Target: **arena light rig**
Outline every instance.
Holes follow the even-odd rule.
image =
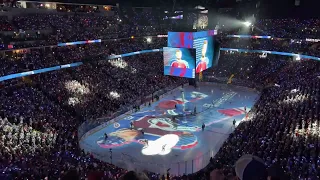
[[[252,23],[248,21],[247,21],[243,23],[246,27],[248,27],[252,25]]]

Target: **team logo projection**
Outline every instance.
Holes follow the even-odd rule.
[[[158,139],[169,134],[174,135],[178,137],[178,141],[167,146],[168,149],[164,149],[164,154],[167,153],[173,149],[181,149],[179,150],[189,149],[197,146],[198,142],[197,133],[201,132],[201,126],[203,122],[208,127],[214,124],[222,121],[229,120],[235,116],[246,114],[245,108],[241,107],[228,109],[219,109],[213,106],[203,105],[203,112],[208,108],[216,108],[219,115],[218,117],[210,118],[206,118],[202,121],[196,120],[195,116],[191,115],[194,109],[194,104],[201,100],[208,101],[209,95],[194,91],[186,94],[184,98],[178,97],[175,99],[164,100],[159,102],[156,107],[152,110],[133,113],[131,116],[126,117],[111,125],[105,128],[104,131],[109,135],[106,139],[103,135],[98,139],[97,144],[103,148],[115,148],[129,145],[133,143],[145,144],[146,139],[151,147],[157,149],[156,154],[160,154],[163,152],[158,152],[160,147],[151,145]],[[150,149],[145,150],[146,154]],[[176,117],[172,118],[173,113]]]

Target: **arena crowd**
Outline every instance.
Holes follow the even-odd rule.
[[[0,17],[0,31],[7,33],[0,33],[0,41],[5,47],[0,47],[0,49],[8,49],[8,45],[13,45],[14,49],[31,47],[46,46],[54,46],[62,42],[70,42],[79,41],[100,39],[104,40],[122,38],[129,38],[133,36],[137,37],[148,36],[155,36],[159,34],[166,34],[171,25],[166,25],[156,11],[148,10],[147,11],[139,9],[136,10],[128,8],[125,12],[118,10],[114,10],[110,15],[105,15],[94,13],[79,13],[75,12],[63,13],[49,13],[44,14],[38,13],[33,13],[14,16],[9,20],[7,16]]]
[[[88,63],[79,67],[30,76],[23,78],[1,82],[0,107],[0,179],[105,179],[116,180],[125,175],[128,171],[99,160],[79,148],[78,139],[78,127],[85,121],[93,121],[101,117],[111,117],[114,112],[143,101],[143,97],[163,88],[180,86],[187,80],[163,75],[162,53],[153,53],[117,59],[110,61],[103,61],[108,55],[124,53],[146,49],[160,48],[166,45],[166,39],[152,39],[152,43],[148,43],[144,38],[106,41],[100,44],[92,44],[62,47],[44,46],[69,41],[103,38],[110,38],[135,35],[147,35],[163,32],[164,28],[153,23],[146,25],[139,22],[157,22],[160,18],[147,12],[126,11],[117,13],[113,18],[97,17],[93,15],[51,15],[41,16],[37,14],[15,17],[10,21],[6,18],[0,18],[0,31],[24,30],[16,37],[2,35],[1,39],[3,43],[21,41],[25,51],[21,53],[10,51],[4,52],[0,60],[2,64],[0,71],[0,76],[84,60]],[[277,179],[320,179],[320,146],[319,132],[320,128],[319,109],[320,66],[318,62],[311,60],[294,61],[286,57],[270,55],[262,58],[255,54],[222,52],[218,66],[204,72],[205,80],[226,83],[229,77],[234,74],[233,84],[261,89],[261,97],[250,113],[249,119],[239,124],[205,169],[194,174],[179,176],[171,175],[170,179],[183,180],[187,179],[202,180],[209,179],[211,170],[221,169],[221,177],[231,179],[238,175],[235,171],[234,164],[242,155],[252,154],[261,158],[267,175]],[[292,23],[281,25],[282,21],[265,20],[258,23],[267,23],[271,34],[276,34],[289,28]],[[275,40],[262,40],[254,44],[249,39],[248,48],[279,48],[273,44]],[[54,29],[54,33],[29,37],[23,31],[36,30]],[[288,38],[297,38],[314,37],[315,33],[308,33],[302,36],[298,33],[293,32],[288,34]],[[149,179],[165,179],[163,175],[145,172]],[[225,46],[234,48],[243,46],[233,41],[223,41]],[[312,28],[312,23],[290,19],[299,27],[308,25]],[[296,49],[289,45],[287,50],[318,54],[307,49]],[[30,46],[24,41],[37,41]],[[274,172],[275,166],[278,171]]]
[[[221,47],[230,48],[238,48],[259,50],[274,51],[286,52],[320,57],[319,50],[319,44],[320,40],[318,39],[320,30],[316,24],[320,24],[318,19],[301,20],[295,19],[265,19],[256,21],[252,29],[249,30],[249,34],[253,36],[272,36],[268,39],[252,38],[244,38],[226,37],[226,35],[230,35],[229,31],[221,33]],[[234,31],[230,34],[242,34],[243,29],[238,32]]]

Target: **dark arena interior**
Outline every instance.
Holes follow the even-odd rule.
[[[201,0],[197,1],[185,0],[138,1],[134,0],[89,1],[85,0],[31,1],[1,0],[0,8],[0,180],[320,180],[320,174],[320,25],[319,2],[304,0]]]

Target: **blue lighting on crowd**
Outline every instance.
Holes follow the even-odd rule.
[[[269,39],[273,37],[269,36],[259,36],[245,35],[227,35],[227,37],[243,38],[247,38],[260,39]]]
[[[77,62],[75,63],[74,63],[62,65],[46,68],[30,71],[20,73],[12,74],[0,77],[0,82],[3,81],[26,76],[43,73],[68,68],[75,67],[79,66],[83,64],[83,62]],[[302,59],[309,59],[316,60],[320,61],[320,57],[319,57],[304,55],[297,54],[285,52],[272,51],[260,50],[238,49],[228,48],[220,48],[221,51],[233,51],[240,52],[259,53],[263,53],[279,55],[296,57],[298,56]],[[137,55],[140,54],[148,53],[157,52],[163,51],[163,49],[153,49],[149,50],[146,50],[134,52],[127,53],[119,55],[112,55],[106,58],[106,60],[114,59],[119,58]]]
[[[66,46],[75,45],[86,44],[97,43],[101,43],[102,40],[100,39],[96,40],[92,40],[80,41],[72,42],[62,43],[58,43],[57,46]]]

